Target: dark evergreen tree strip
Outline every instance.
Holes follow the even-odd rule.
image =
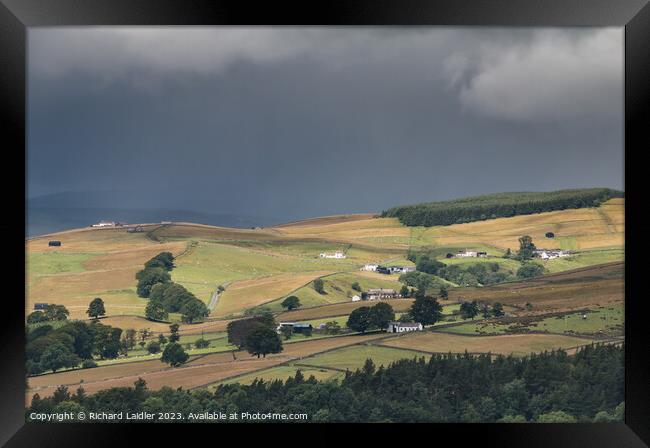
[[[62,385],[52,397],[44,398],[35,395],[26,414],[28,419],[32,412],[84,411],[89,412],[160,412],[199,413],[208,410],[226,410],[230,413],[238,412],[307,413],[310,421],[354,422],[567,421],[622,421],[624,406],[624,348],[609,345],[583,347],[575,356],[568,356],[564,351],[550,352],[520,358],[484,355],[434,355],[428,360],[422,357],[397,361],[386,367],[377,367],[370,359],[357,372],[348,372],[342,381],[319,382],[313,377],[306,379],[300,372],[285,381],[255,381],[250,385],[232,384],[220,385],[213,393],[206,390],[186,391],[167,387],[157,391],[148,391],[143,381],[138,381],[134,387],[111,388],[89,395],[78,391],[72,394]]]
[[[592,188],[590,189],[578,189],[562,190],[551,192],[523,192],[503,193],[472,197],[454,200],[393,207],[383,212],[381,217],[396,217],[404,224],[408,226],[424,226],[449,225],[504,217],[508,217],[560,210],[590,207],[595,207],[612,198],[625,196],[623,192],[605,188]]]

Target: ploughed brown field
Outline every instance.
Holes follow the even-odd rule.
[[[491,303],[497,302],[523,308],[528,303],[532,304],[533,308],[530,313],[546,312],[550,310],[563,311],[587,308],[591,306],[600,306],[611,303],[622,302],[624,298],[624,262],[615,262],[547,275],[529,280],[507,283],[481,288],[449,289],[449,300],[476,300]]]
[[[275,226],[273,227],[276,228],[283,229],[295,227],[309,227],[325,225],[345,223],[347,222],[371,219],[377,215],[371,214],[350,214],[348,215],[336,215],[295,221]]]

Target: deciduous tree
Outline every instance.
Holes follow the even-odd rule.
[[[300,301],[298,297],[292,295],[286,298],[282,301],[281,306],[286,309],[291,310],[295,309],[299,307],[300,307]]]
[[[389,304],[384,302],[380,302],[370,308],[369,317],[370,327],[373,328],[384,329],[388,327],[388,323],[395,320],[395,314],[393,308]]]
[[[422,325],[431,325],[438,321],[442,318],[442,307],[434,297],[428,296],[421,297],[421,296],[415,299],[410,309],[410,314],[416,322],[422,323]]]
[[[161,361],[167,363],[172,367],[176,367],[182,365],[187,361],[189,357],[183,348],[178,342],[173,342],[168,344],[165,348],[161,357]]]
[[[104,316],[106,313],[104,303],[101,298],[95,298],[90,302],[89,307],[86,313],[92,318],[97,319],[101,316]]]
[[[276,331],[270,328],[263,326],[259,326],[251,331],[245,338],[244,346],[249,353],[254,356],[260,357],[261,354],[264,358],[268,354],[281,352],[283,349],[282,343]]]
[[[371,324],[370,319],[370,307],[362,306],[352,311],[347,320],[346,326],[354,331],[364,333],[369,328]]]

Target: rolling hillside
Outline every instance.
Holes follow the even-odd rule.
[[[159,252],[168,250],[178,257],[172,277],[207,303],[218,285],[227,285],[213,312],[214,316],[236,315],[248,308],[266,304],[277,310],[277,300],[294,291],[309,307],[344,301],[351,297],[350,285],[357,280],[366,287],[397,286],[397,276],[374,277],[358,271],[364,263],[403,263],[407,250],[412,247],[427,247],[444,259],[445,253],[467,248],[482,249],[498,257],[508,248],[516,250],[520,235],[530,234],[538,247],[571,249],[576,255],[546,262],[547,271],[556,272],[624,259],[624,198],[610,200],[599,207],[550,212],[447,226],[423,227],[406,227],[393,218],[377,218],[367,215],[350,215],[301,221],[276,227],[253,230],[224,228],[184,223],[144,226],[148,232],[130,234],[121,229],[79,229],[31,239],[26,242],[27,263],[26,310],[32,310],[34,302],[59,303],[68,306],[73,318],[83,318],[87,303],[98,295],[106,301],[108,316],[142,315],[145,302],[135,294],[135,274],[146,260]],[[328,294],[319,296],[307,285],[316,277],[324,277]],[[346,250],[347,258],[340,260],[318,258],[322,251]],[[62,242],[62,247],[48,247],[47,241],[56,238]],[[555,232],[555,239],[544,238],[544,233]]]
[[[623,197],[623,192],[606,188],[590,188],[588,189],[571,189],[546,192],[521,192],[501,193],[450,200],[394,207],[382,213],[382,217],[397,217],[404,225],[415,226],[449,225],[459,223],[465,223],[505,217],[509,217],[561,210],[596,207],[610,199]]]
[[[394,218],[382,218],[371,215],[347,215],[311,219],[268,228],[238,229],[186,223],[146,224],[142,233],[129,233],[119,228],[72,230],[26,240],[26,315],[32,311],[35,301],[66,305],[72,319],[88,319],[85,312],[92,298],[103,298],[107,314],[101,322],[121,329],[150,329],[154,337],[168,333],[169,322],[153,322],[144,318],[145,299],[137,297],[135,274],[150,257],[167,250],[176,256],[172,277],[206,303],[214,305],[207,321],[180,325],[181,344],[193,343],[199,336],[211,342],[208,348],[190,348],[190,362],[182,368],[171,369],[141,347],[118,359],[99,360],[95,369],[76,369],[30,377],[28,401],[36,390],[42,396],[52,393],[59,384],[83,385],[89,393],[113,386],[126,386],[143,376],[151,387],[211,388],[225,381],[285,378],[300,368],[324,379],[341,377],[343,368],[358,368],[368,356],[382,363],[438,352],[487,352],[519,355],[557,348],[570,349],[597,341],[620,343],[623,325],[624,280],[624,198],[613,198],[597,207],[555,211],[445,226],[407,227]],[[369,302],[351,302],[354,282],[363,290],[374,288],[401,288],[398,274],[386,275],[359,270],[364,264],[413,265],[406,259],[409,249],[424,250],[445,264],[465,267],[481,263],[498,263],[500,272],[514,273],[522,265],[518,260],[501,258],[507,249],[517,250],[519,236],[530,234],[538,247],[569,249],[571,256],[543,262],[547,274],[537,278],[473,287],[449,287],[449,299],[443,300],[444,318],[424,334],[410,337],[382,333],[370,335],[316,334],[311,338],[297,337],[285,342],[284,352],[257,361],[227,343],[226,328],[229,322],[261,308],[275,312],[277,321],[336,322],[344,328],[349,312]],[[460,319],[459,302],[473,300],[487,304],[502,303],[508,317],[504,321]],[[489,258],[448,259],[445,254],[467,248],[487,251]],[[296,311],[283,311],[280,302],[290,294],[299,297],[302,306]],[[413,299],[387,300],[398,315],[409,310]],[[345,259],[320,258],[319,253],[345,251]],[[324,282],[324,294],[317,293],[312,282],[319,277]],[[61,247],[48,247],[48,240],[61,240]],[[546,232],[554,232],[555,238],[545,238]],[[178,315],[170,315],[170,321],[179,321]],[[585,312],[592,313],[587,321],[582,317]],[[217,295],[219,285],[226,289]],[[512,332],[526,333],[511,337]]]

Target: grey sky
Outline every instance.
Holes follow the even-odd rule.
[[[284,216],[288,219],[336,213],[378,211],[393,205],[503,191],[545,190],[592,186],[623,187],[623,29],[387,28],[283,28],[200,27],[84,28],[33,28],[29,30],[28,79],[28,196],[32,197],[60,192],[111,191],[108,207],[182,208],[215,213]]]

